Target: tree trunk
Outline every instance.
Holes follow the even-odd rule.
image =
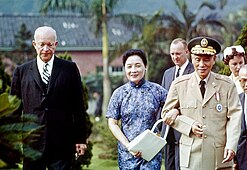
[[[108,48],[108,39],[107,22],[106,24],[107,18],[106,11],[105,0],[103,0],[102,3],[102,14],[103,18],[102,23],[102,48],[103,66],[103,111],[103,115],[106,113],[108,104],[111,94],[112,91],[111,86],[111,82],[109,76],[109,65]]]

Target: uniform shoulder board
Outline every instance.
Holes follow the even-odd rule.
[[[185,75],[184,75],[175,79],[174,82],[175,83],[177,83],[182,82],[191,78],[191,74],[187,74]]]
[[[228,76],[215,73],[214,74],[215,78],[219,80],[222,80],[226,82],[231,83],[232,81]]]

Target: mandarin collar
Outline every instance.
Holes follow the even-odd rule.
[[[138,88],[142,86],[145,82],[145,79],[141,79],[138,84],[135,84],[135,83],[131,81],[129,82],[131,86],[131,87],[135,87]]]

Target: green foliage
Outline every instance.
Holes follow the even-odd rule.
[[[228,66],[223,63],[225,62],[221,61],[216,61],[215,65],[213,67],[213,71],[218,73],[221,74],[229,76],[231,73],[231,72]]]
[[[15,96],[9,96],[7,92],[0,94],[0,101],[1,105],[0,110],[0,116],[2,117],[6,116],[11,113],[15,111],[19,106],[20,104],[20,100]]]
[[[89,95],[96,91],[100,93],[101,94],[103,94],[103,76],[100,74],[90,74],[86,76],[83,79],[87,87],[89,92],[92,92]],[[111,83],[112,86],[110,88],[113,90],[120,86],[124,83],[124,76],[122,75],[115,75],[117,76],[112,76],[110,77]],[[90,95],[89,97],[91,97]]]
[[[236,42],[235,43],[236,45],[240,45],[244,47],[246,52],[247,50],[247,24],[245,24],[242,29],[240,34]]]
[[[1,61],[1,57],[0,60],[0,94],[4,92],[8,92],[9,90],[10,80],[10,76],[5,73],[4,70],[4,66],[2,62]]]
[[[42,6],[40,10],[41,13],[46,13],[50,10],[57,10],[61,11],[66,9],[68,10],[77,11],[83,13],[88,13],[88,1],[84,0],[46,0]]]
[[[39,152],[34,150],[29,146],[31,143],[30,137],[34,135],[36,131],[38,131],[40,127],[35,123],[36,117],[33,115],[23,115],[22,120],[11,114],[16,110],[17,110],[21,102],[16,96],[11,96],[6,93],[2,93],[0,96],[0,134],[1,138],[0,143],[0,159],[6,163],[7,167],[15,167],[18,165],[15,163],[20,163],[22,156],[28,157],[32,159],[36,159],[40,154]],[[27,146],[25,152],[22,152],[22,146]]]
[[[94,139],[94,143],[95,142],[99,143],[99,147],[103,150],[101,151],[103,152],[99,153],[99,158],[102,159],[111,159],[116,160],[117,158],[118,152],[117,145],[117,141],[116,139],[111,132],[108,127],[106,119],[102,119],[101,121],[97,122],[96,122],[93,120],[92,120],[94,125],[92,134],[91,139]]]
[[[16,35],[14,36],[15,38],[15,43],[16,49],[23,52],[25,51],[27,52],[32,50],[32,42],[29,40],[32,38],[32,34],[31,31],[28,31],[25,24],[21,24],[20,29]]]
[[[72,58],[70,54],[69,55],[67,51],[63,54],[58,54],[58,57],[62,59],[72,61]]]
[[[32,35],[31,31],[27,30],[27,28],[25,24],[21,24],[20,29],[16,35],[15,33],[15,46],[14,53],[11,53],[11,58],[15,63],[20,64],[21,64],[31,59],[36,55],[34,54],[35,52],[34,48],[32,46]]]

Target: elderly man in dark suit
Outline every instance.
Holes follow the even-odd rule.
[[[85,122],[86,122],[85,115],[86,114],[83,103],[82,90],[82,86],[79,72],[75,63],[67,61],[57,58],[54,54],[58,43],[56,32],[53,28],[47,26],[43,26],[36,29],[34,36],[33,45],[37,53],[37,58],[21,65],[16,68],[14,72],[11,87],[11,95],[17,95],[22,101],[22,106],[16,114],[20,116],[22,114],[35,114],[38,118],[38,123],[44,127],[32,145],[33,148],[41,152],[42,156],[35,161],[24,159],[23,169],[28,170],[38,170],[53,169],[66,170],[70,169],[71,164],[76,152],[80,155],[83,155],[87,147],[86,145]]]
[[[174,79],[183,75],[189,74],[193,72],[194,70],[193,64],[188,60],[189,52],[187,46],[187,42],[184,40],[180,38],[176,38],[171,42],[170,49],[170,55],[172,60],[175,65],[164,72],[162,82],[162,86],[169,91],[171,84]],[[178,142],[180,138],[181,134],[177,131],[170,127],[169,132],[167,138],[167,144],[164,148],[165,169],[168,170],[179,170],[179,147]],[[164,133],[166,126],[164,123],[162,127],[162,132]]]
[[[240,94],[240,99],[242,106],[242,110],[243,110],[242,114],[241,125],[241,132],[239,141],[237,149],[237,164],[239,168],[239,170],[246,170],[247,168],[247,125],[246,127],[247,123],[247,65],[243,65],[245,66],[242,66],[239,72],[240,84],[244,91],[244,92]]]

